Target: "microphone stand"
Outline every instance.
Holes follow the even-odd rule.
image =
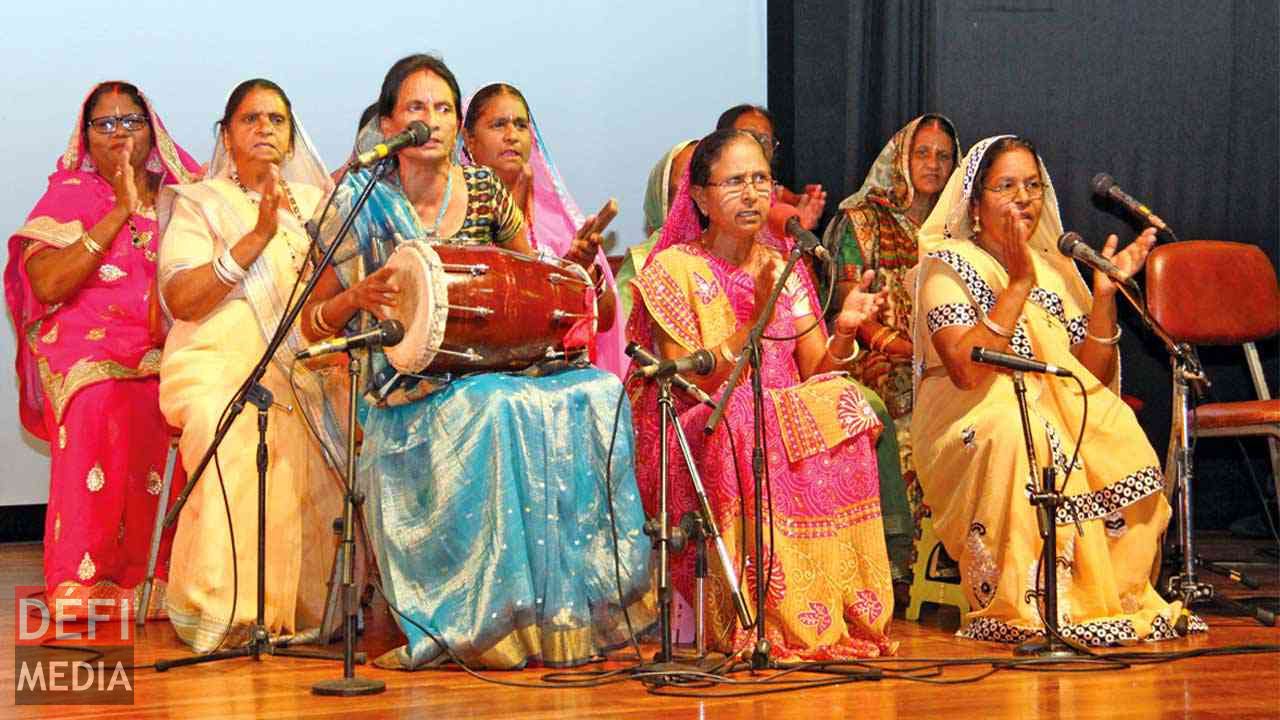
[[[338,656],[326,653],[287,649],[288,641],[273,641],[265,625],[265,572],[266,526],[266,477],[267,457],[266,436],[267,410],[273,403],[272,393],[260,383],[268,367],[308,298],[312,295],[325,268],[331,265],[333,256],[367,200],[385,168],[385,161],[373,167],[370,180],[357,199],[294,305],[288,308],[258,362],[233,396],[227,416],[219,425],[209,446],[163,522],[167,528],[174,524],[191,493],[207,468],[234,422],[243,411],[247,402],[258,407],[258,526],[257,601],[255,621],[250,630],[250,641],[244,646],[191,657],[155,661],[156,671],[162,672],[172,667],[199,664],[237,657],[250,657],[260,661],[262,653],[319,659],[338,660]]]
[[[802,253],[798,245],[793,245],[786,262],[767,300],[763,311],[750,331],[747,342],[728,378],[720,401],[704,425],[704,433],[711,434],[720,421],[748,363],[752,366],[751,386],[753,403],[753,440],[752,463],[755,523],[754,534],[756,592],[755,597],[755,615],[756,643],[752,653],[751,666],[753,670],[769,668],[771,646],[766,638],[765,617],[765,597],[768,581],[765,576],[764,543],[764,529],[765,515],[763,505],[766,436],[764,425],[764,396],[761,378],[760,340],[772,316],[778,298]],[[771,514],[767,520],[772,523]]]
[[[739,620],[745,628],[750,626],[750,617],[733,564],[713,516],[709,500],[675,409],[671,389],[672,377],[657,377],[661,452],[659,457],[660,479],[658,516],[654,525],[647,524],[645,532],[653,536],[658,555],[658,588],[660,649],[654,658],[654,664],[643,668],[645,672],[679,674],[683,672],[701,672],[701,669],[675,662],[672,639],[672,621],[673,595],[670,584],[670,554],[674,540],[669,515],[669,475],[668,442],[670,434],[674,433],[687,469],[698,503],[694,528],[688,535],[696,535],[699,542],[698,561],[700,591],[701,577],[705,576],[705,542],[708,538],[715,543],[725,579],[732,595]],[[699,627],[702,619],[702,597],[699,591],[696,603]],[[704,652],[704,640],[700,631],[697,639],[699,656]]]
[[[1148,311],[1145,300],[1134,287],[1122,283],[1117,287],[1135,309],[1146,328],[1160,339],[1170,357],[1174,400],[1172,409],[1175,437],[1171,438],[1174,469],[1173,485],[1174,511],[1177,527],[1176,545],[1181,564],[1180,571],[1168,577],[1164,586],[1164,595],[1182,601],[1183,613],[1174,627],[1180,632],[1185,632],[1189,609],[1194,603],[1211,602],[1216,603],[1239,615],[1252,617],[1263,626],[1276,626],[1276,614],[1262,607],[1255,608],[1216,594],[1213,585],[1197,578],[1197,565],[1227,577],[1249,588],[1258,588],[1258,583],[1248,576],[1201,559],[1195,551],[1193,532],[1193,499],[1194,469],[1191,434],[1186,418],[1191,411],[1189,398],[1193,393],[1198,398],[1206,393],[1210,384],[1194,346],[1175,341]]]
[[[1041,483],[1039,490],[1030,482],[1027,486],[1030,504],[1036,509],[1040,535],[1043,541],[1040,565],[1044,578],[1043,590],[1028,590],[1029,599],[1043,600],[1043,620],[1046,632],[1042,638],[1032,638],[1016,646],[1013,651],[1014,655],[1047,658],[1073,658],[1084,654],[1063,639],[1058,628],[1057,558],[1056,554],[1057,534],[1056,514],[1058,506],[1063,503],[1063,496],[1056,488],[1056,472],[1052,462],[1040,469],[1031,430],[1023,371],[1014,371],[1012,375],[1016,394],[1028,463],[1031,472],[1041,469]]]

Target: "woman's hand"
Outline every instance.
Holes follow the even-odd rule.
[[[396,307],[398,303],[399,287],[393,282],[394,268],[384,266],[352,286],[347,292],[354,307],[371,313],[380,320],[385,320],[388,310]]]
[[[516,178],[509,191],[515,205],[523,210],[528,207],[528,200],[532,185],[532,166],[525,162],[520,173]],[[526,217],[526,223],[530,219]]]
[[[800,196],[796,207],[799,212],[798,219],[802,227],[811,231],[816,228],[824,210],[827,199],[827,194],[820,184],[811,184],[806,186],[804,194]]]
[[[1034,229],[1034,222],[1023,217],[1023,213],[1016,203],[1011,202],[1005,208],[1001,216],[1002,232],[998,242],[1010,280],[1010,284],[1020,284],[1030,287],[1036,286],[1036,275],[1029,244],[1029,240]]]
[[[278,167],[272,164],[269,171],[270,175],[267,187],[262,193],[257,220],[254,230],[264,241],[268,241],[276,235],[278,225],[277,216],[280,200],[279,184],[280,178]]]
[[[115,161],[114,166],[107,171],[111,174],[108,178],[114,192],[116,201],[116,207],[131,215],[137,209],[139,202],[139,195],[131,159],[134,146],[134,140],[132,136],[126,139],[124,146],[114,157]]]
[[[1125,279],[1130,278],[1142,269],[1148,256],[1156,241],[1156,229],[1148,227],[1129,245],[1123,251],[1117,252],[1118,239],[1115,234],[1109,235],[1101,252],[1102,256],[1113,263]],[[1117,283],[1105,273],[1094,270],[1093,278],[1094,296],[1113,296],[1118,288]]]
[[[876,273],[871,270],[866,270],[857,287],[853,289],[846,295],[839,312],[835,319],[833,327],[837,334],[845,336],[853,336],[865,321],[878,317],[885,303],[886,291],[868,292]]]
[[[579,265],[585,269],[589,270],[596,260],[602,240],[602,234],[617,214],[617,204],[615,199],[609,198],[599,212],[587,218],[577,232],[563,259]]]

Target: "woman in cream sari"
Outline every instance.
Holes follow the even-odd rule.
[[[176,186],[160,199],[164,235],[160,252],[159,285],[166,309],[176,322],[167,340],[161,366],[160,405],[169,423],[182,429],[181,450],[189,472],[209,448],[226,405],[256,363],[277,327],[308,257],[309,241],[303,222],[312,215],[330,184],[323,165],[293,118],[288,98],[274,82],[258,79],[241,83],[229,97],[206,182]],[[294,328],[260,383],[275,395],[268,422],[266,625],[272,635],[290,635],[319,625],[333,550],[331,520],[340,513],[341,486],[301,414],[308,412],[330,449],[334,426],[324,406],[316,375],[300,364],[289,368],[302,340]],[[254,448],[258,439],[253,407],[237,417],[219,450],[218,463],[210,466],[181,514],[171,563],[168,611],[178,635],[199,653],[242,641],[255,613],[257,473]],[[223,486],[236,536],[234,557],[228,544]]]
[[[1131,411],[1120,399],[1114,281],[1095,272],[1091,294],[1071,261],[1053,247],[1062,230],[1055,192],[1033,146],[1024,139],[1004,135],[976,143],[952,177],[919,235],[920,261],[914,310],[915,406],[911,427],[918,473],[938,536],[960,564],[964,590],[972,607],[959,634],[972,639],[1017,642],[1043,631],[1042,607],[1031,594],[1041,583],[1040,555],[1042,543],[1025,487],[1040,472],[1028,466],[1011,374],[969,361],[971,349],[978,346],[1053,363],[1070,371],[1084,383],[1085,397],[1071,379],[1037,374],[1025,377],[1037,459],[1053,463],[1067,502],[1057,510],[1058,627],[1063,635],[1096,646],[1175,637],[1180,606],[1164,602],[1147,579],[1169,514],[1157,458]],[[1119,253],[1112,235],[1102,250],[1127,277],[1140,270],[1155,239],[1150,229]],[[1087,401],[1088,414],[1077,463],[1069,466]],[[1187,628],[1205,629],[1200,619],[1188,615]]]

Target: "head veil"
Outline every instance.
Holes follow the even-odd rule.
[[[983,139],[974,145],[959,164],[941,194],[938,203],[918,233],[919,261],[916,280],[916,294],[924,274],[923,267],[930,254],[943,250],[958,243],[973,243],[974,235],[970,212],[970,202],[976,188],[977,172],[988,149],[999,139],[1017,137],[1012,135],[998,135]],[[1051,267],[1059,277],[1066,295],[1063,299],[1070,317],[1073,312],[1087,314],[1092,306],[1092,296],[1075,263],[1056,249],[1056,242],[1063,232],[1060,208],[1054,187],[1042,158],[1037,156],[1036,160],[1045,187],[1040,218],[1028,242],[1036,256]],[[917,389],[923,364],[925,343],[929,342],[927,326],[920,314],[921,308],[916,302],[913,324],[914,363]],[[1119,376],[1118,370],[1112,388],[1118,388]]]
[[[19,381],[19,406],[22,425],[35,436],[46,440],[43,419],[44,396],[35,359],[25,342],[26,328],[52,311],[35,297],[25,274],[26,244],[30,238],[58,248],[78,241],[82,234],[100,219],[114,200],[114,193],[109,183],[99,175],[86,145],[87,121],[84,104],[98,88],[116,80],[95,84],[81,100],[65,151],[56,158],[54,171],[49,177],[49,188],[28,216],[25,224],[10,238],[4,278],[6,300],[18,337],[16,368]],[[174,141],[147,96],[139,91],[152,131],[152,149],[145,162],[146,171],[161,176],[162,185],[190,182],[200,178],[200,165]],[[91,216],[100,207],[101,213]]]
[[[698,143],[698,139],[689,139],[677,143],[669,149],[651,170],[647,181],[643,207],[646,237],[651,236],[663,227],[670,208],[668,200],[670,196],[670,177],[671,167],[677,155],[690,145]]]
[[[878,155],[859,190],[842,201],[837,208],[849,211],[865,201],[884,207],[900,219],[910,208],[914,200],[914,185],[911,179],[910,165],[911,151],[915,135],[922,122],[935,120],[945,125],[953,138],[958,138],[953,124],[947,117],[936,114],[925,114],[914,119],[895,134]],[[954,151],[959,159],[958,139]]]
[[[531,219],[526,217],[531,245],[536,249],[545,249],[558,257],[564,256],[586,218],[568,190],[539,129],[531,107],[529,114],[532,139],[529,163],[532,174],[530,193]],[[625,365],[623,323],[619,301],[612,327],[597,337],[597,353],[595,361],[598,366],[620,375]],[[485,88],[497,84],[515,86],[509,83],[488,83],[465,99],[461,111],[457,144],[457,156],[464,165],[477,165],[464,144],[462,123],[476,95]],[[614,276],[602,246],[595,261],[605,273],[607,286],[616,293]]]
[[[691,168],[686,170],[680,181],[677,193],[661,230],[661,237],[648,256],[644,266],[646,270],[660,252],[676,245],[698,242],[702,235],[702,230],[690,191],[691,183]],[[645,348],[654,349],[654,337],[651,320],[642,302],[637,301],[631,312],[626,328],[627,337]],[[805,261],[796,263],[793,273],[798,277],[816,314],[821,312],[821,304],[815,288],[814,280]],[[776,236],[765,227],[756,236],[757,242],[777,250],[785,256],[790,252],[794,242],[789,238]],[[822,323],[818,323],[814,331],[826,337],[826,331]],[[699,348],[685,348],[691,352]]]

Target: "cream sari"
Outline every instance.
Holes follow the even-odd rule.
[[[265,622],[271,635],[287,636],[320,626],[335,542],[330,523],[341,513],[341,484],[333,465],[343,462],[333,414],[325,408],[323,384],[343,372],[331,363],[312,368],[291,362],[302,341],[296,326],[281,346],[262,381],[277,402],[268,412],[267,532]],[[198,652],[243,643],[256,611],[257,524],[256,409],[250,405],[235,421],[180,516],[171,564],[168,612],[178,635]],[[180,445],[186,470],[191,473],[211,443],[224,408],[266,348],[287,307],[291,289],[307,261],[310,240],[302,222],[282,198],[276,235],[248,270],[248,276],[199,321],[176,321],[168,337],[161,363],[160,406],[168,422],[182,430]],[[180,271],[205,265],[243,237],[257,222],[259,194],[243,190],[232,177],[228,155],[219,141],[207,181],[168,189],[159,201],[163,234],[158,265],[161,291]],[[299,132],[294,153],[281,169],[303,218],[311,217],[331,185],[306,135]],[[224,486],[235,535],[235,552],[232,556],[223,501]],[[305,412],[325,440],[324,447],[308,427]],[[238,573],[233,619],[233,562]]]
[[[974,242],[967,209],[981,158],[997,137],[975,144],[948,183],[936,208],[919,233],[920,260],[913,317],[916,404],[911,426],[917,468],[936,531],[950,554],[959,560],[964,590],[972,608],[958,635],[975,639],[1016,642],[1043,631],[1042,606],[1029,596],[1040,583],[1041,538],[1025,487],[1037,473],[1028,465],[1011,374],[996,372],[971,391],[953,385],[930,338],[943,327],[975,325],[993,306],[1009,278],[1001,265]],[[1066,481],[1066,504],[1058,509],[1058,626],[1064,635],[1097,646],[1176,637],[1174,625],[1181,608],[1162,599],[1149,583],[1149,573],[1170,514],[1158,461],[1132,411],[1119,399],[1119,372],[1109,387],[1098,381],[1071,351],[1083,342],[1092,299],[1073,262],[1055,250],[1054,243],[1062,231],[1056,196],[1042,162],[1039,170],[1046,186],[1042,215],[1030,240],[1038,283],[1024,307],[1008,352],[1066,367],[1084,382],[1088,412],[1079,458]],[[1038,463],[1053,462],[1060,487],[1065,476],[1086,406],[1078,385],[1067,377],[1027,375],[1028,401]],[[1189,628],[1203,631],[1204,622],[1190,615]],[[1076,518],[1084,534],[1075,531]]]

